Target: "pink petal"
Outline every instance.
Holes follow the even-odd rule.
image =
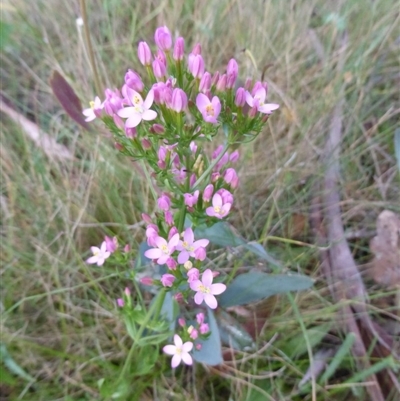
[[[92,253],[96,253],[100,252],[100,248],[93,246],[91,247],[90,248]]]
[[[197,292],[194,297],[194,300],[197,305],[199,305],[203,302],[204,298],[204,293],[200,292]]]
[[[185,250],[183,251],[178,255],[178,259],[177,259],[179,264],[184,264],[189,258],[189,253]]]
[[[93,264],[97,263],[98,259],[98,257],[97,256],[93,256],[89,258],[85,261],[89,264]]]
[[[161,248],[163,246],[168,246],[168,245],[167,241],[163,238],[159,236],[155,238],[154,242],[156,243],[157,247]]]
[[[133,114],[126,120],[125,125],[126,128],[133,128],[137,126],[141,121],[142,120],[141,115],[136,113],[137,114]]]
[[[258,111],[262,113],[269,114],[273,112],[271,111],[278,109],[279,107],[279,105],[277,104],[264,104],[264,105],[259,107],[258,110]]]
[[[202,93],[199,93],[196,98],[196,105],[201,112],[206,108],[206,106],[210,104],[210,101],[206,95]]]
[[[212,284],[213,280],[213,275],[211,270],[210,269],[206,269],[208,270],[205,270],[202,276],[202,282],[205,287],[209,287]]]
[[[211,102],[214,108],[214,116],[216,117],[220,114],[221,108],[221,104],[219,98],[216,96],[214,96]]]
[[[226,290],[226,285],[222,283],[211,284],[211,293],[214,295],[218,295],[222,293]]]
[[[196,249],[200,247],[206,248],[205,247],[209,244],[209,240],[205,239],[200,239],[202,240],[195,241],[193,244],[194,249]]]
[[[264,103],[266,96],[266,91],[264,87],[260,87],[255,93],[254,98],[258,98],[260,103]]]
[[[129,87],[126,87],[126,93],[129,100],[131,104],[135,104],[136,105],[135,101],[134,103],[135,97],[137,97],[141,100],[139,103],[140,105],[143,104],[143,100],[140,94],[141,93],[139,93],[133,89]]]
[[[214,217],[215,216],[215,212],[213,207],[208,207],[206,210],[206,214],[211,217]]]
[[[205,303],[212,309],[216,309],[218,305],[217,301],[214,295],[210,294],[205,294],[204,299]]]
[[[162,253],[162,251],[161,250],[157,248],[155,248],[147,250],[144,254],[147,258],[152,259],[157,259],[161,257]]]
[[[228,213],[230,210],[232,205],[229,203],[227,203],[223,205],[222,208],[221,208],[224,213],[228,214]]]
[[[152,90],[150,90],[147,95],[146,100],[145,98],[144,105],[145,109],[149,109],[153,103],[154,99],[154,91]]]
[[[191,365],[193,364],[193,360],[190,354],[188,353],[183,353],[181,354],[182,360],[186,365]]]
[[[172,368],[176,368],[181,362],[182,358],[181,355],[177,354],[175,354],[172,359],[171,362],[171,366]]]
[[[170,240],[168,244],[168,248],[171,250],[171,248],[176,247],[178,245],[179,241],[179,233],[176,233]]]
[[[153,110],[146,110],[142,115],[142,119],[146,121],[150,121],[155,119],[157,117],[157,113]]]
[[[174,336],[174,343],[176,346],[177,347],[181,348],[183,344],[183,342],[180,336],[176,334]]]
[[[194,239],[194,234],[192,229],[191,228],[187,228],[184,233],[184,241],[185,241],[190,244],[192,244]]]
[[[189,341],[187,342],[185,342],[182,347],[182,351],[185,353],[186,353],[190,352],[193,348],[193,343]]]
[[[212,201],[213,207],[221,207],[223,202],[222,201],[222,197],[217,193],[215,194],[214,195]]]
[[[117,112],[117,115],[123,118],[129,118],[132,114],[136,114],[136,109],[133,107],[125,107]]]
[[[163,254],[158,258],[157,263],[157,264],[162,265],[166,263],[170,256],[168,255]]]
[[[174,355],[176,352],[176,346],[174,345],[167,345],[163,347],[163,352],[169,355]]]
[[[250,93],[247,90],[246,95],[246,101],[250,107],[253,107],[253,102],[254,100]]]
[[[199,291],[201,287],[204,284],[199,280],[195,280],[190,283],[190,288],[194,291]]]

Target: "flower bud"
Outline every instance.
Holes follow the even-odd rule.
[[[123,129],[125,128],[125,124],[121,117],[119,117],[116,113],[115,115],[114,113],[113,118],[115,124],[118,128]]]
[[[200,333],[203,334],[207,334],[209,331],[209,325],[206,323],[202,323],[199,328]]]
[[[184,267],[187,271],[188,270],[192,269],[193,265],[193,263],[189,260],[184,263]]]
[[[215,86],[218,82],[220,77],[220,73],[217,71],[216,71],[213,76],[211,82],[211,86]]]
[[[156,29],[155,35],[154,38],[156,44],[158,48],[164,51],[168,51],[171,49],[172,45],[172,38],[169,30],[165,25],[164,27],[160,27]]]
[[[189,336],[191,338],[194,340],[196,340],[198,337],[198,333],[197,329],[193,328],[193,326],[190,326],[188,330]],[[189,331],[190,328],[190,333]]]
[[[192,141],[189,146],[192,153],[196,153],[197,151],[197,146],[195,142],[193,141]]]
[[[159,208],[164,211],[168,211],[170,209],[171,201],[168,195],[164,194],[159,198],[158,199],[157,203]]]
[[[130,252],[131,248],[129,244],[126,244],[123,249],[124,252],[126,253]]]
[[[233,152],[232,153],[229,158],[229,161],[233,163],[237,162],[239,158],[239,152],[240,151],[236,150]]]
[[[178,233],[178,230],[175,226],[171,228],[168,235],[168,241],[176,234]]]
[[[264,88],[263,84],[261,83],[263,82],[257,81],[254,85],[252,91],[251,90],[251,94],[254,98],[256,92],[260,89]]]
[[[152,220],[150,216],[148,214],[142,213],[141,216],[143,220],[144,221],[149,224],[152,224]]]
[[[135,127],[128,127],[126,128],[125,129],[125,133],[126,137],[132,139],[136,137],[137,135],[137,131]]]
[[[179,326],[184,327],[186,326],[186,322],[185,319],[181,317],[181,318],[178,319],[178,322]]]
[[[244,88],[240,87],[239,87],[236,92],[235,99],[235,105],[238,107],[242,107],[245,105],[246,101],[246,92]]]
[[[194,47],[192,51],[192,54],[197,55],[201,55],[202,51],[202,49],[200,43],[197,43]]]
[[[131,292],[129,288],[127,286],[124,291],[125,295],[128,297],[132,296],[131,295]]]
[[[132,70],[129,69],[125,75],[125,84],[130,88],[138,92],[142,92],[144,88],[144,85],[140,77],[137,73]]]
[[[162,62],[157,59],[155,59],[152,64],[154,76],[159,80],[160,80],[164,79],[166,72],[166,66]]]
[[[117,306],[121,308],[123,307],[125,303],[123,299],[119,298],[115,301],[117,302]]]
[[[172,93],[171,105],[171,109],[179,113],[183,111],[187,108],[188,100],[186,93],[181,89],[179,88],[175,88]]]
[[[210,201],[213,195],[214,187],[212,184],[208,184],[204,190],[203,195],[203,201],[208,202]]]
[[[200,81],[199,86],[199,91],[205,94],[211,89],[211,75],[209,72],[205,72]]]
[[[153,285],[154,281],[151,277],[144,277],[139,280],[141,284],[146,285]]]
[[[192,281],[198,280],[200,275],[199,269],[193,268],[187,272],[189,285]]]
[[[147,139],[146,138],[142,139],[142,146],[144,150],[148,150],[152,148],[151,142]]]
[[[222,92],[226,90],[227,78],[226,74],[223,74],[219,79],[216,86],[216,90],[220,92]]]
[[[197,260],[204,261],[206,257],[206,251],[204,247],[198,247],[194,252],[196,261]]]
[[[199,194],[199,190],[196,190],[193,195],[189,193],[185,193],[184,196],[184,202],[186,206],[192,207],[196,204],[197,204]]]
[[[199,325],[203,324],[204,322],[205,317],[204,313],[200,312],[201,313],[196,314],[196,320]]]
[[[106,236],[105,235],[106,251],[112,253],[116,251],[118,247],[118,242],[117,237],[113,237],[113,238]]]
[[[166,222],[169,226],[172,226],[174,223],[173,217],[171,211],[166,211],[164,214],[164,218]]]
[[[119,144],[121,143],[115,142],[114,145],[115,149],[119,151],[123,151],[124,149],[123,145]]]
[[[172,287],[173,283],[175,280],[175,276],[174,276],[171,274],[163,274],[161,278],[161,282],[164,287]]]
[[[230,184],[236,177],[237,179],[237,174],[234,168],[229,168],[225,171],[224,178],[225,182],[228,184]]]
[[[236,82],[236,81],[238,74],[238,65],[235,59],[232,58],[228,63],[227,70],[227,78],[226,87],[229,89],[233,88]]]
[[[176,269],[178,265],[179,264],[175,261],[176,260],[172,258],[168,258],[166,262],[167,267],[171,270],[176,270]]]
[[[194,173],[190,176],[190,180],[189,183],[190,187],[194,186],[195,183],[197,179],[195,174]]]
[[[179,61],[177,60],[182,60],[184,55],[184,40],[182,37],[178,37],[176,40],[173,52],[173,56],[174,60]]]
[[[178,303],[182,303],[184,299],[182,294],[183,293],[180,292],[176,293],[173,297]]]
[[[245,83],[244,88],[246,91],[250,91],[249,90],[251,87],[253,83],[252,79],[251,77],[247,77]]]
[[[146,66],[150,66],[151,65],[152,57],[150,49],[147,43],[143,41],[141,41],[138,46],[138,57],[142,65]]]
[[[203,344],[199,343],[195,345],[196,350],[199,351],[202,349],[202,345]]]
[[[160,124],[153,124],[150,129],[151,132],[154,133],[159,134],[163,134],[165,131],[164,126]]]
[[[193,56],[189,65],[189,70],[192,74],[194,78],[201,79],[204,73],[205,65],[204,66],[204,61],[201,55],[199,54]]]

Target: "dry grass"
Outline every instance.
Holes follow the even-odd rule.
[[[320,159],[328,130],[330,113],[344,90],[345,111],[341,193],[344,226],[349,230],[374,230],[375,217],[385,208],[400,212],[400,190],[393,149],[393,135],[400,108],[398,93],[400,82],[397,51],[399,18],[395,1],[313,1],[286,2],[282,1],[155,1],[99,0],[87,3],[91,30],[102,84],[113,87],[121,86],[126,68],[140,69],[136,60],[136,43],[143,38],[150,41],[157,25],[168,25],[173,32],[187,38],[187,49],[201,41],[208,69],[221,71],[232,56],[238,58],[242,80],[251,75],[260,78],[263,70],[270,85],[270,98],[283,106],[270,120],[265,133],[243,150],[236,214],[232,221],[245,238],[261,241],[274,256],[283,261],[284,269],[319,276],[317,252],[307,223],[314,184],[324,173]],[[10,25],[11,34],[5,45],[1,67],[1,89],[3,98],[74,154],[74,160],[49,159],[42,150],[32,143],[17,124],[2,115],[1,201],[2,217],[1,245],[2,339],[13,359],[37,380],[33,385],[16,376],[0,389],[0,399],[51,400],[101,400],[96,382],[103,377],[115,377],[130,345],[113,303],[128,280],[112,268],[92,268],[83,263],[88,248],[106,234],[115,234],[134,246],[141,242],[140,212],[152,209],[146,184],[133,162],[118,155],[104,131],[89,135],[71,122],[56,102],[47,83],[52,70],[58,69],[69,81],[85,104],[96,94],[82,35],[74,20],[79,16],[78,2],[16,0],[2,4],[3,22]],[[269,304],[270,311],[261,341],[281,333],[269,350],[246,361],[237,361],[228,372],[208,371],[199,365],[192,371],[180,370],[173,376],[163,359],[152,373],[132,382],[132,399],[191,400],[265,400],[307,400],[311,397],[296,387],[310,363],[297,317],[286,297]],[[338,305],[333,305],[324,282],[318,282],[315,289],[295,297],[311,344],[315,349],[342,342],[335,328]],[[398,316],[398,305],[389,303],[394,294],[376,286],[366,277],[376,316],[386,310]],[[363,396],[362,386],[342,389],[334,394],[319,385],[317,399],[344,400]],[[337,39],[344,27],[350,39],[345,56],[344,74],[337,71]],[[356,259],[362,264],[369,260],[368,237],[350,242]],[[350,379],[357,368],[349,355],[329,385]],[[280,372],[272,378],[258,378],[271,371]],[[257,65],[246,55],[250,52]],[[289,241],[301,241],[302,247]]]

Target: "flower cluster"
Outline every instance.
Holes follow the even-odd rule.
[[[144,253],[148,259],[163,267],[165,272],[157,278],[149,277],[142,278],[142,283],[160,286],[173,293],[176,300],[185,305],[195,304],[201,307],[218,308],[217,296],[226,290],[225,284],[219,282],[212,283],[219,273],[205,267],[209,242],[208,238],[197,238],[196,228],[200,226],[210,226],[230,215],[234,207],[233,191],[239,186],[239,177],[234,167],[239,157],[238,149],[229,153],[230,147],[237,148],[239,144],[255,138],[261,131],[270,114],[280,106],[266,103],[267,83],[247,79],[242,87],[238,80],[239,68],[235,59],[230,59],[223,73],[207,71],[200,44],[196,44],[189,54],[185,55],[185,40],[180,36],[174,41],[168,28],[164,26],[157,29],[154,36],[155,47],[151,48],[145,41],[139,43],[137,53],[141,66],[137,71],[129,70],[125,74],[124,83],[120,89],[106,89],[104,100],[96,97],[90,108],[83,110],[87,122],[100,118],[112,132],[118,151],[137,160],[145,160],[159,191],[155,201],[157,210],[154,216],[142,215],[147,225],[145,233],[149,249]],[[182,334],[188,341],[184,343],[177,333],[174,337],[174,345],[164,346],[164,352],[173,356],[172,367],[178,366],[181,361],[187,364],[192,364],[191,353],[194,339],[209,332],[203,314],[197,320],[199,325],[197,329],[192,326]],[[99,248],[91,247],[93,254],[87,261],[101,266],[116,248],[109,240],[105,240]],[[225,143],[217,147],[211,155],[205,150],[204,143],[213,141],[220,131],[222,126],[225,136]],[[148,79],[142,78],[144,72]]]

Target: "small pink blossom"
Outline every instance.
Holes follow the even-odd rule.
[[[246,101],[250,107],[255,108],[256,108],[258,112],[265,114],[270,114],[275,110],[279,108],[279,105],[273,103],[269,104],[265,104],[266,92],[265,88],[261,87],[255,92],[254,97],[248,92],[246,92]]]
[[[90,102],[90,107],[82,111],[83,115],[86,117],[85,121],[89,122],[94,120],[97,117],[99,117],[104,106],[104,104],[103,104],[98,96],[96,96],[94,101]]]
[[[211,270],[207,268],[202,275],[202,280],[195,280],[190,283],[190,288],[194,291],[196,291],[194,298],[195,303],[199,305],[204,301],[211,309],[215,309],[218,305],[215,295],[218,295],[222,293],[226,290],[226,285],[221,283],[212,284],[213,280],[213,274]]]
[[[236,169],[230,168],[229,168],[225,171],[224,178],[225,182],[228,184],[230,184],[232,188],[236,188],[238,185],[239,179],[235,170]]]
[[[191,356],[189,353],[193,348],[193,342],[186,342],[184,343],[179,335],[175,334],[174,337],[174,345],[167,345],[163,347],[163,352],[169,355],[173,355],[171,363],[171,368],[176,368],[182,361],[187,365],[192,365],[193,361]]]
[[[125,303],[123,299],[119,298],[117,300],[117,306],[121,308],[123,307]]]
[[[129,69],[125,75],[125,84],[130,88],[136,91],[141,92],[143,91],[144,87],[144,85],[139,75],[134,71],[130,69]]]
[[[200,247],[205,248],[209,244],[209,240],[205,239],[201,239],[194,242],[194,233],[190,227],[185,230],[183,237],[183,241],[179,241],[179,243],[176,248],[180,253],[178,256],[178,263],[183,264],[191,257],[195,258],[195,251]]]
[[[209,325],[206,323],[202,323],[199,328],[200,333],[203,334],[207,334],[209,331]]]
[[[164,194],[159,198],[158,197],[157,203],[159,208],[164,211],[168,211],[169,210],[171,205],[171,201],[168,195]]]
[[[224,204],[227,203],[233,204],[234,199],[232,194],[227,190],[223,188],[222,188],[216,192],[217,194],[221,195],[222,199],[222,201]]]
[[[189,335],[189,337],[193,339],[194,340],[196,340],[198,337],[198,330],[193,327],[194,326],[189,326],[188,330],[187,331]]]
[[[85,261],[89,264],[96,264],[99,266],[103,265],[105,261],[111,254],[111,252],[107,251],[107,246],[105,241],[103,241],[100,247],[100,248],[93,246],[90,248],[93,254],[94,255],[89,258]]]
[[[205,317],[204,313],[200,312],[201,313],[196,314],[196,320],[199,325],[202,325],[200,324],[204,323]]]
[[[224,92],[226,89],[227,82],[227,78],[226,74],[222,74],[224,75],[221,75],[216,85],[216,90],[220,92]]]
[[[154,224],[149,224],[146,229],[147,244],[150,246],[156,246],[155,240],[158,236],[158,227]]]
[[[176,270],[176,269],[178,265],[178,264],[175,259],[174,259],[171,257],[167,259],[166,263],[167,267],[171,270]]]
[[[230,155],[229,160],[230,162],[235,163],[237,161],[238,161],[240,155],[238,150],[236,150]]]
[[[204,120],[209,123],[216,124],[217,122],[217,117],[219,116],[221,109],[221,104],[219,98],[215,95],[210,102],[209,98],[204,94],[199,92],[196,99],[196,105],[199,110],[202,114]]]
[[[240,108],[244,106],[246,102],[246,92],[244,88],[243,87],[239,87],[236,92],[235,99],[235,105]]]
[[[204,261],[206,257],[206,251],[204,247],[198,247],[194,252],[194,258],[197,260]]]
[[[118,246],[118,242],[117,237],[113,237],[113,238],[106,236],[105,235],[106,249],[107,251],[111,253],[115,252],[117,250]]]
[[[121,98],[121,94],[118,90],[114,90],[114,91],[108,88],[105,90],[105,94],[106,98],[103,103],[105,112],[109,115],[112,116],[115,114],[124,107],[124,99]]]
[[[143,277],[139,280],[141,284],[146,285],[153,285],[154,281],[151,277]]]
[[[161,278],[161,282],[164,287],[172,287],[173,283],[175,280],[175,276],[171,274],[163,274]]]
[[[166,263],[168,259],[175,250],[179,242],[179,234],[175,234],[168,243],[164,238],[158,236],[154,239],[155,245],[156,243],[157,248],[153,248],[148,250],[143,254],[150,259],[157,260],[157,264],[161,265]]]
[[[206,210],[206,214],[211,217],[216,217],[220,219],[224,218],[229,212],[231,208],[232,204],[230,203],[224,203],[222,198],[220,194],[217,193],[213,195],[212,202],[212,206],[208,207]]]
[[[199,54],[195,55],[191,54],[189,58],[188,64],[189,70],[193,76],[194,78],[201,79],[204,73],[205,67],[204,61],[203,57]]]
[[[193,207],[196,203],[197,205],[199,194],[199,190],[196,190],[193,195],[189,193],[185,193],[184,196],[184,202],[186,206]]]
[[[172,93],[170,108],[176,112],[179,113],[183,111],[187,108],[188,103],[188,99],[186,94],[183,90],[179,88],[175,88]]]
[[[205,202],[209,202],[210,201],[213,194],[214,188],[215,187],[211,184],[208,184],[204,190],[203,193],[203,199]]]
[[[165,78],[166,72],[166,66],[163,62],[156,58],[155,59],[152,64],[154,76],[159,80],[163,80]]]
[[[211,89],[211,75],[209,72],[205,72],[200,81],[199,86],[199,91],[205,94],[209,92]]]
[[[232,58],[228,63],[227,70],[227,80],[226,87],[229,89],[233,88],[236,82],[236,81],[238,74],[238,65],[235,59]]]
[[[186,322],[184,318],[180,317],[178,320],[178,322],[179,326],[184,327],[186,326]]]
[[[166,223],[170,226],[172,226],[174,223],[173,216],[171,211],[166,211],[164,214],[164,218]]]
[[[144,102],[139,93],[132,89],[127,88],[127,94],[130,101],[132,105],[131,107],[126,107],[118,111],[118,115],[123,118],[127,118],[125,126],[129,128],[136,127],[142,120],[147,121],[153,120],[157,117],[157,113],[149,108],[153,105],[154,95],[153,90],[150,90]]]

